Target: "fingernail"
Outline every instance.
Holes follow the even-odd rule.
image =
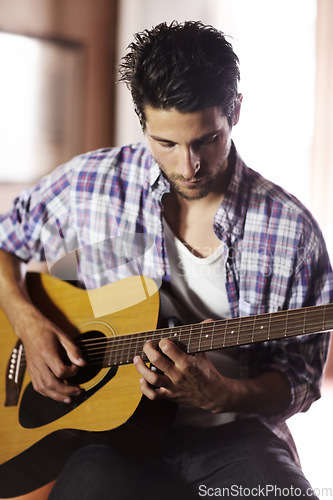
[[[71,402],[71,399],[70,398],[66,398],[62,401],[67,404]]]

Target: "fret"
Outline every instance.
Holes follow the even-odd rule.
[[[210,348],[212,351],[213,347],[213,339],[214,341],[215,328],[216,322],[213,322],[211,334]]]
[[[110,359],[112,359],[112,364],[115,365],[119,365],[120,354],[119,353],[119,344],[121,341],[121,337],[114,337],[114,342],[113,340],[114,345],[114,349],[110,349]]]
[[[134,351],[134,354],[133,359],[137,354],[138,356],[138,354],[141,349],[139,349],[139,344],[140,336],[138,335],[136,335],[136,339]]]
[[[202,325],[201,323],[200,344],[200,351],[207,351],[212,349],[212,339],[213,335],[212,330],[212,325],[214,325],[214,323],[203,323]]]
[[[131,351],[132,343],[133,343],[133,339],[134,335],[128,335],[129,339],[128,346],[126,344],[125,355],[123,362],[127,364],[131,362],[133,358],[134,357],[130,355]]]
[[[177,327],[173,327],[172,330],[170,338],[178,341],[179,342],[180,342],[181,332],[181,328]]]
[[[179,333],[178,334],[178,340],[179,344],[181,344],[186,347],[186,352],[189,352],[189,336],[187,333],[187,326],[182,326],[178,327],[178,329]],[[184,331],[185,329],[185,333]]]
[[[269,321],[267,331],[267,340],[271,339],[270,338],[271,330],[272,317],[272,314],[269,314]]]
[[[202,325],[200,324],[195,324],[194,326],[193,324],[191,328],[192,332],[192,348],[191,352],[199,352],[200,349],[201,339],[200,331],[202,330]]]
[[[239,345],[240,335],[241,322],[242,318],[240,317],[239,316],[238,329],[237,338],[236,342],[238,346]]]
[[[116,365],[117,354],[117,350],[118,346],[117,345],[119,337],[114,337],[112,341],[113,345],[113,346],[112,350],[110,347],[109,352],[109,361],[108,366]],[[110,345],[111,343],[111,338],[110,340]]]
[[[149,340],[151,340],[151,335],[148,337],[149,332],[145,332],[141,339],[140,352],[138,353],[142,358],[144,362],[147,362],[148,360],[147,356],[144,351],[144,347],[145,343]],[[162,336],[162,332],[165,330],[162,330],[161,333]]]
[[[104,350],[102,366],[105,367],[110,367],[112,364],[112,355],[113,351],[111,348],[111,343],[113,342],[114,337],[107,339],[106,344],[106,349]]]
[[[119,360],[118,364],[121,365],[123,364],[124,356],[124,348],[126,344],[126,341],[122,340],[121,345],[120,353],[119,358]]]
[[[306,323],[307,315],[307,311],[308,310],[304,309],[303,314],[303,326],[302,333],[305,334],[306,332]]]
[[[252,342],[262,341],[267,340],[268,320],[268,316],[269,315],[266,314],[262,315],[257,315],[253,326],[252,335]]]
[[[270,313],[267,315],[268,319],[268,323],[267,330],[266,340],[278,339],[282,337],[283,336],[282,332],[284,331],[285,334],[287,334],[286,329],[287,326],[285,320],[285,316],[284,312],[279,311],[274,313]]]
[[[188,325],[187,325],[183,327],[182,326],[180,327],[179,340],[186,348],[186,352],[190,352],[189,348],[190,342],[190,332],[188,332]]]
[[[180,345],[182,341],[182,327],[176,326],[178,327],[173,327],[172,330],[171,335],[168,337],[177,344]],[[187,345],[186,348],[187,350]]]
[[[181,343],[182,341],[182,329],[180,326],[178,329],[179,333],[178,334],[178,342]]]
[[[289,312],[287,309],[286,313],[285,324],[284,337],[285,337],[289,336],[287,335],[288,325],[288,318]]]
[[[252,319],[251,317],[252,321],[252,332],[251,343],[255,342],[254,341],[254,337],[256,326],[256,317],[255,315]]]
[[[224,335],[223,339],[223,343],[222,347],[224,348],[226,344],[226,340],[227,330],[228,320],[226,320],[225,323]]]
[[[194,325],[190,325],[189,337],[188,342],[188,351],[189,353],[192,352],[192,345],[191,347],[192,339],[192,326]]]
[[[228,347],[232,346],[237,345],[237,340],[238,336],[236,332],[236,330],[238,331],[239,322],[239,318],[234,318],[230,320],[228,320],[229,329],[226,333],[225,342],[225,346]]]
[[[322,310],[314,308],[309,309],[311,308],[304,309],[304,318],[302,330],[302,333],[311,333],[320,332],[322,327],[322,314],[320,313],[324,312]]]
[[[322,326],[322,330],[325,331],[326,325],[325,327],[326,321],[326,304],[323,309],[323,315]]]
[[[124,353],[125,346],[127,345],[128,339],[127,337],[126,340],[125,341],[123,336],[119,341],[119,345],[118,352],[119,352],[118,365],[123,365],[124,363],[125,354]],[[128,337],[130,336],[126,336]]]
[[[109,355],[109,366],[117,366],[118,364],[118,352],[120,337],[113,337],[111,340],[110,338],[108,343]]]
[[[175,326],[171,329],[170,334],[169,336],[168,334],[168,338],[178,345],[181,344],[182,338],[182,328],[184,327],[179,326]],[[185,342],[186,344],[186,340],[185,338]],[[186,348],[187,350],[187,345]]]
[[[202,351],[201,350],[201,348],[202,336],[203,324],[201,324],[200,329],[199,339],[198,348],[198,352]]]

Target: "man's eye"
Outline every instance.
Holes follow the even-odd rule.
[[[162,141],[164,142],[159,142],[159,143],[163,148],[170,149],[174,147],[175,145],[175,143],[171,142],[166,142]]]
[[[202,139],[201,143],[204,144],[209,144],[215,142],[218,138],[218,134],[215,134],[215,135],[207,137],[203,139]]]

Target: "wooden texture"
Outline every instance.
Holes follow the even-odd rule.
[[[74,337],[94,330],[100,331],[107,337],[129,334],[138,331],[155,329],[157,320],[159,303],[157,287],[152,280],[146,279],[143,284],[141,277],[133,277],[95,291],[87,292],[44,274],[29,273],[29,290],[33,300],[45,314]],[[20,400],[17,406],[4,406],[6,387],[6,368],[17,339],[14,334],[11,327],[4,314],[0,310],[0,360],[1,374],[0,397],[0,463],[3,464],[45,437],[59,430],[66,429],[81,429],[87,431],[105,431],[119,426],[128,420],[134,412],[141,399],[139,384],[140,377],[133,364],[118,367],[116,375],[83,403],[59,419],[40,427],[30,429],[22,427],[19,421]],[[102,368],[96,376],[82,384],[87,394],[106,377],[111,368]],[[91,302],[101,302],[104,314],[98,317],[94,316]],[[26,371],[21,392],[23,394],[30,382],[30,377]],[[107,315],[108,303],[113,313]]]

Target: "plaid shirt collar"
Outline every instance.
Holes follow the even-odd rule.
[[[248,206],[248,201],[250,189],[247,180],[243,161],[237,153],[235,146],[232,143],[232,148],[229,156],[234,164],[234,169],[223,200],[216,213],[214,220],[214,229],[219,239],[231,242],[243,234],[245,218]]]

